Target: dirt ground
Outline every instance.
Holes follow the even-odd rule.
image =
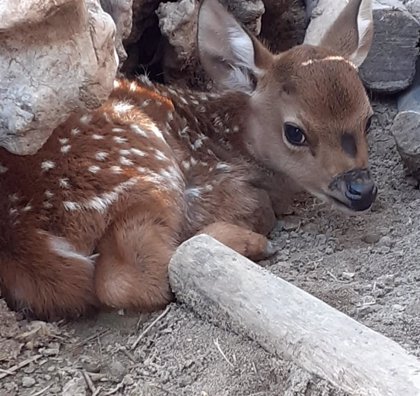
[[[76,323],[48,325],[41,322],[25,323],[8,310],[0,300],[0,395],[94,395],[187,396],[251,396],[344,395],[290,363],[272,356],[249,340],[222,330],[197,319],[192,313],[175,304],[147,331],[148,326],[161,314],[132,316],[115,314],[102,314],[97,318]],[[394,102],[375,103],[376,119],[369,137],[372,154],[372,168],[379,186],[379,196],[372,212],[362,217],[346,217],[311,199],[294,207],[293,213],[280,222],[273,234],[273,240],[281,250],[267,265],[274,273],[299,286],[361,322],[393,339],[420,358],[420,193],[415,182],[406,177],[389,130],[395,111]],[[138,346],[131,348],[140,335]]]

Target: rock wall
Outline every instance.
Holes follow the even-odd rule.
[[[17,1],[0,2],[0,89],[0,146],[16,154],[31,154],[37,151],[47,139],[55,127],[66,119],[71,112],[78,108],[96,108],[109,95],[118,64],[114,45],[115,25],[110,16],[102,10],[98,0],[56,0],[52,2],[40,0],[21,0]]]
[[[16,154],[31,154],[39,149],[57,125],[65,120],[70,112],[78,108],[96,108],[107,98],[112,88],[112,82],[117,72],[132,77],[147,72],[153,80],[199,89],[211,89],[211,83],[201,68],[196,54],[196,16],[200,0],[163,1],[159,0],[57,0],[50,2],[38,0],[0,1],[0,137],[0,146]],[[413,81],[418,50],[419,32],[420,4],[418,0],[374,0],[375,36],[372,51],[361,69],[362,79],[370,90],[383,93],[395,93],[407,88]],[[326,27],[320,21],[327,16],[328,12],[346,2],[345,0],[220,0],[249,29],[258,36],[275,52],[283,51],[303,42],[306,33],[313,34],[313,26]],[[306,31],[311,16],[313,20]]]

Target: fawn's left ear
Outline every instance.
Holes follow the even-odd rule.
[[[236,19],[216,0],[203,0],[198,15],[197,42],[200,61],[205,70],[215,83],[222,88],[251,93],[255,87],[255,78],[262,74],[273,58],[272,54],[254,37],[244,29]]]
[[[373,23],[372,0],[349,0],[348,4],[344,8],[319,42],[319,46],[333,50],[342,56],[348,59],[358,67],[364,62],[370,50],[373,38]]]

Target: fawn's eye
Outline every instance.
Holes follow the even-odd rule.
[[[284,126],[284,134],[288,142],[293,145],[297,146],[301,146],[306,144],[306,139],[305,135],[301,129],[295,125],[286,123]]]
[[[367,121],[365,128],[365,132],[367,135],[369,131],[372,123],[372,120],[373,116],[370,116],[368,120]]]

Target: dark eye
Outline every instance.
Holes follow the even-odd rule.
[[[365,128],[365,132],[366,134],[368,133],[372,123],[372,120],[373,116],[370,116],[368,120],[367,121]]]
[[[294,125],[285,123],[284,128],[284,133],[286,138],[290,144],[297,146],[301,146],[305,144],[306,143],[306,139],[305,135],[302,130],[298,127]]]

